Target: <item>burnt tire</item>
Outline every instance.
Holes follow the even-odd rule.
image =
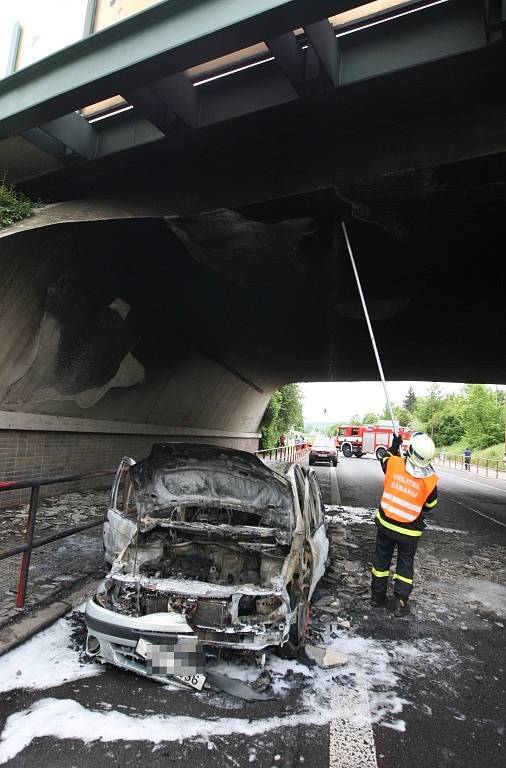
[[[344,445],[342,449],[342,452],[344,456],[348,458],[351,457],[352,453],[352,450],[350,446],[348,445]]]
[[[309,607],[309,602],[305,593],[304,593],[298,605],[297,617],[295,622],[290,626],[289,635],[289,640],[290,646],[294,649],[300,648],[303,644],[306,636],[309,623],[310,612]]]
[[[375,454],[377,459],[381,461],[387,453],[387,450],[383,447],[378,447],[376,450]]]

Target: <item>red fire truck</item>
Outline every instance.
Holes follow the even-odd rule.
[[[391,443],[393,431],[391,422],[383,421],[370,426],[360,425],[343,425],[339,427],[336,439],[336,445],[345,457],[355,456],[359,458],[365,454],[375,454],[379,460],[383,457]],[[402,438],[402,448],[406,450],[412,433],[399,425],[398,432]]]

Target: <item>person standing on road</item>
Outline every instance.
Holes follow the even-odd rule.
[[[470,471],[470,467],[471,459],[472,452],[470,448],[466,448],[464,451],[464,456],[465,470],[466,470]]]
[[[397,559],[394,577],[395,616],[405,616],[409,611],[408,600],[413,588],[414,561],[418,542],[425,527],[423,512],[432,509],[437,505],[437,477],[431,464],[436,451],[432,440],[426,433],[416,432],[411,437],[405,459],[398,454],[403,439],[394,434],[390,449],[381,461],[385,476],[383,493],[375,521],[377,527],[376,546],[373,560],[371,592],[371,607],[378,607],[387,605],[387,589],[391,563],[395,547],[397,546]]]

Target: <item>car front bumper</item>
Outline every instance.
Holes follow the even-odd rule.
[[[198,651],[203,657],[205,648],[220,647],[256,651],[261,651],[271,645],[281,645],[287,640],[289,624],[282,622],[265,626],[241,624],[226,627],[206,626],[200,625],[196,631],[189,625],[181,614],[173,612],[150,614],[138,617],[121,614],[99,605],[93,597],[86,605],[85,617],[88,633],[86,644],[87,653],[105,663],[111,663],[143,675],[152,676],[153,674],[145,658],[136,651],[137,645],[140,639],[160,648],[175,647],[179,644],[194,641]],[[292,617],[290,613],[285,619],[289,622]]]

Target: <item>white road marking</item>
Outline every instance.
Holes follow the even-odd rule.
[[[335,686],[332,693],[331,706],[334,715],[329,726],[329,768],[377,768],[376,754],[369,707],[368,692],[365,677],[361,674],[356,674],[356,687],[340,685]]]
[[[337,467],[329,467],[330,477],[330,493],[331,505],[340,505],[341,502],[339,488],[337,478]]]
[[[449,475],[460,480],[466,482],[478,485],[487,488],[494,490],[500,493],[506,493],[506,490],[493,486],[466,478],[459,475]],[[442,470],[438,467],[437,471],[440,472],[441,470],[444,474],[448,474],[448,470]]]
[[[506,527],[506,523],[498,520],[463,503],[458,501],[454,498],[447,496],[451,501],[489,520],[501,526]]]

